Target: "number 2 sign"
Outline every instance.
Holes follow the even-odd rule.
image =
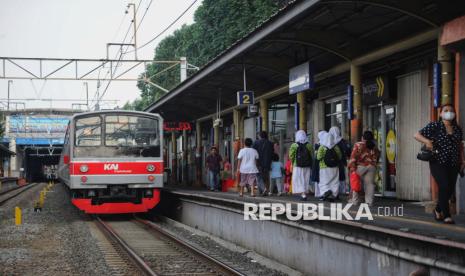
[[[237,104],[240,105],[249,105],[254,104],[254,92],[252,91],[238,91],[237,94]]]

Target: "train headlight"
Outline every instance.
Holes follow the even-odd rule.
[[[81,182],[83,183],[87,182],[87,177],[86,176],[82,176],[81,178]]]
[[[149,181],[152,182],[156,179],[155,178],[153,175],[149,175],[148,178]]]
[[[147,170],[147,171],[151,172],[155,171],[155,166],[152,164],[148,164],[146,168]]]
[[[89,169],[87,165],[81,165],[79,169],[80,169],[80,172],[84,173],[88,172]]]

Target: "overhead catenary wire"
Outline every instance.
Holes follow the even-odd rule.
[[[131,53],[137,50],[141,49],[145,47],[154,41],[162,35],[169,29],[180,19],[184,16],[185,13],[190,10],[197,1],[198,0],[194,0],[181,14],[164,29],[158,34],[150,40],[141,46],[135,49],[127,52],[128,46],[126,47],[126,51],[124,52],[120,55],[120,59],[118,61],[121,59],[124,54]],[[139,28],[145,15],[150,7],[152,0],[151,0],[145,12],[139,25],[136,29],[136,33]],[[111,78],[110,80],[107,84],[104,91],[100,97],[98,99],[102,99],[106,92],[111,82]]]
[[[121,51],[120,56],[115,67],[115,71],[114,69],[112,75],[105,88],[101,95],[98,97],[97,101],[99,101],[103,98],[107,91],[111,83],[113,77],[116,73],[118,66],[118,65],[125,54],[132,52],[134,51],[128,51],[129,46],[126,46],[126,50],[124,51],[125,52]],[[144,12],[138,26],[137,25],[135,33],[136,31],[136,34],[142,24],[145,17],[150,7],[153,2],[153,0],[150,0],[149,5],[148,3],[147,7]],[[129,42],[130,43],[134,38],[135,34],[134,33]],[[140,3],[139,1],[139,5],[136,10],[136,15],[140,5],[141,1]],[[133,22],[134,24],[136,23],[134,22]]]
[[[92,98],[91,102],[92,106],[96,100],[98,104],[98,102],[102,98],[98,96],[99,94],[100,82],[99,80],[97,86],[97,90],[96,92]],[[103,79],[106,79],[107,77],[110,73],[110,71],[116,71],[117,66],[119,66],[119,62],[121,59],[123,54],[122,47],[119,52],[120,56],[114,70],[111,68],[113,70],[108,69]],[[132,26],[132,24],[136,24],[132,20],[131,23],[130,23],[123,39],[122,44],[124,44],[127,38]],[[140,5],[141,7],[142,0],[139,0],[139,2],[135,12],[137,15]],[[98,75],[98,79],[100,79],[100,76],[103,65],[101,66],[99,70]],[[126,19],[127,13],[126,12],[123,18],[123,19],[124,22],[125,17]],[[118,55],[118,52],[117,52],[114,59],[116,59]],[[131,42],[133,38],[132,36],[131,40]]]
[[[115,65],[115,70],[113,70],[113,76],[115,73],[118,65],[124,54],[131,53],[135,51],[143,48],[150,44],[162,35],[168,30],[186,14],[194,5],[198,0],[194,0],[183,12],[164,29],[158,34],[147,42],[133,50],[121,52],[121,53],[116,66]],[[110,79],[107,84],[102,94],[98,97],[97,102],[104,97],[111,83],[111,79]],[[152,2],[151,0],[142,18],[144,18]],[[131,40],[131,42],[134,37],[134,34]],[[136,28],[136,33],[138,29],[139,28]],[[129,45],[125,48],[128,49]],[[137,8],[136,13],[137,15],[137,12],[138,8]],[[139,26],[140,27],[142,20]],[[140,7],[140,2],[139,5]]]
[[[185,12],[186,14],[198,0],[194,0],[181,14],[164,29],[159,33],[151,39],[142,45],[138,47],[137,46],[137,50],[141,49],[145,47],[150,44],[162,35],[169,29],[180,19],[184,16]],[[132,50],[128,52],[125,53],[131,53],[135,51],[136,50]]]

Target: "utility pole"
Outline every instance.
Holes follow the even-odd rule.
[[[88,82],[84,82],[84,84],[86,88],[86,101],[87,111],[89,111],[89,101],[88,86]]]
[[[14,82],[12,80],[8,80],[8,89],[7,104],[7,109],[9,112],[10,108],[10,84]]]
[[[99,103],[100,100],[99,97],[100,81],[98,81],[97,84],[96,99],[96,103],[94,107],[94,108],[96,111],[100,110]]]
[[[135,3],[131,3],[127,5],[128,9],[131,5],[133,8],[133,25],[134,35],[133,33],[134,41],[134,47],[135,57],[136,61],[138,59],[137,54],[137,39],[136,32],[137,34],[136,17],[136,5]]]

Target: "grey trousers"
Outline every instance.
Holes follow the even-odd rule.
[[[374,194],[375,190],[375,186],[374,179],[375,179],[376,167],[372,166],[358,166],[356,171],[359,176],[360,176],[365,194],[365,203],[369,204],[369,205],[373,204]],[[360,204],[361,202],[360,194],[357,192],[352,192],[352,198],[351,203],[356,204]]]

